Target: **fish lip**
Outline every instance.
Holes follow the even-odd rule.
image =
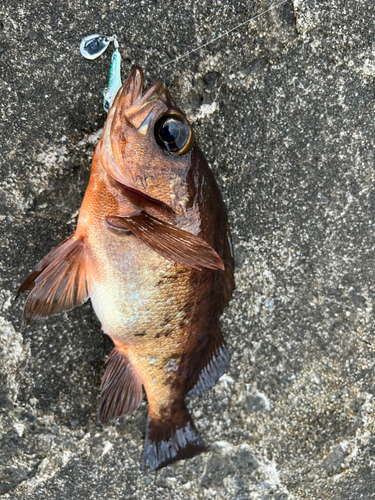
[[[131,80],[133,80],[134,86],[131,98],[131,105],[133,105],[142,98],[143,85],[144,79],[143,70],[138,66],[134,66],[133,65],[132,70],[127,82],[128,84],[128,81],[130,85]]]
[[[131,93],[130,96],[130,102],[128,107],[130,107],[137,103],[142,97],[143,84],[144,80],[143,70],[138,66],[133,66],[130,74],[127,80],[122,86],[118,99],[116,99],[118,106],[124,100],[129,98],[129,89]]]
[[[143,93],[143,89],[144,77],[142,69],[138,66],[133,66],[130,75],[119,91],[112,106],[113,112],[117,114],[117,108],[121,113],[125,112],[125,116],[140,111],[145,106],[161,97],[164,93],[166,97],[167,91],[160,78]]]
[[[166,88],[160,79],[158,79],[154,84],[149,87],[143,96],[141,100],[145,103],[147,103],[157,99],[163,94],[166,92]]]
[[[144,94],[139,96],[137,100],[135,100],[133,104],[125,111],[125,116],[130,116],[135,113],[136,113],[161,97],[161,96],[166,94],[167,89],[159,78],[155,83],[148,88]]]

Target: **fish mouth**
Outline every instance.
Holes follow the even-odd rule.
[[[127,186],[134,187],[134,178],[128,167],[125,152],[127,129],[138,130],[140,134],[146,135],[156,117],[167,111],[169,103],[169,94],[162,82],[158,80],[142,94],[144,78],[142,68],[134,66],[128,79],[119,90],[108,113],[100,143],[100,153],[104,169],[116,181]]]
[[[119,90],[112,105],[108,118],[112,113],[112,115],[118,112],[118,109],[124,110],[130,107],[140,100],[142,96],[142,91],[144,78],[142,69],[138,66],[134,66],[129,77]]]
[[[166,93],[166,87],[165,87],[160,79],[158,79],[153,85],[149,87],[143,96],[140,100],[141,101],[145,104],[157,99]]]
[[[168,91],[159,78],[158,80],[146,90],[144,94],[142,92],[144,79],[142,70],[139,66],[134,66],[128,79],[119,91],[112,106],[114,108],[113,113],[109,112],[107,120],[113,120],[113,127],[120,123],[126,123],[132,127],[138,129],[142,134],[146,134],[151,122],[152,116],[156,116],[166,111],[168,101]]]
[[[147,89],[143,95],[142,91],[144,79],[142,68],[136,66],[132,68],[132,72],[124,86],[123,93],[128,95],[130,99],[128,99],[129,105],[125,112],[125,116],[133,116],[145,108],[149,108],[151,103],[157,100],[164,95],[166,95],[167,90],[160,79],[156,80],[156,82]],[[126,92],[127,89],[131,89],[131,95],[129,96],[129,90]],[[122,99],[120,96],[120,102]]]
[[[128,107],[130,107],[140,100],[142,96],[144,77],[143,72],[141,68],[137,66],[133,66],[130,75],[125,83],[124,83],[120,97],[121,102],[125,96],[128,102]]]
[[[130,110],[129,114],[133,115],[137,111],[141,110],[144,106],[166,94],[167,90],[160,79],[159,79],[143,93],[143,89],[144,77],[142,69],[138,66],[133,66],[130,75],[119,91],[113,104],[113,108],[119,108],[123,112]]]

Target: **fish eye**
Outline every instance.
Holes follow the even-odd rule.
[[[191,126],[184,116],[177,112],[173,111],[169,111],[168,113],[162,115],[155,124],[154,132],[156,141],[161,148],[179,155],[183,155],[189,152],[193,144],[193,134]]]

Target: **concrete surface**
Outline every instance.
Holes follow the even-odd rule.
[[[1,251],[0,334],[0,491],[5,499],[231,499],[282,500],[291,499],[354,500],[375,498],[375,386],[374,295],[375,167],[374,156],[375,50],[374,39],[375,5],[372,0],[289,0],[286,4],[175,64],[159,66],[271,6],[271,1],[212,0],[177,2],[162,0],[90,2],[82,0],[8,0],[0,6],[0,162]],[[146,403],[133,415],[103,428],[96,419],[100,380],[111,344],[102,334],[90,304],[23,329],[21,321],[22,301],[11,301],[20,282],[45,253],[72,232],[88,178],[96,131],[105,123],[101,94],[108,76],[111,50],[92,63],[80,57],[78,48],[82,36],[96,32],[117,33],[124,62],[124,78],[134,62],[144,67],[147,85],[161,77],[193,123],[198,140],[220,184],[229,213],[235,247],[237,291],[221,322],[231,355],[230,369],[213,390],[188,402],[197,426],[210,449],[208,453],[154,473],[140,470]]]

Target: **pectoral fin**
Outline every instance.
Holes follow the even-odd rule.
[[[37,265],[35,269],[26,279],[20,287],[18,293],[31,290],[24,307],[24,317],[27,325],[39,318],[48,316],[72,309],[84,303],[90,296],[92,292],[92,282],[89,270],[88,256],[83,241],[78,238],[70,237],[46,255]]]
[[[174,214],[173,209],[168,205],[160,200],[159,200],[148,195],[129,185],[118,183],[121,187],[130,200],[137,205],[139,204],[142,206],[149,206],[166,211],[167,213]]]
[[[123,229],[131,232],[153,250],[163,257],[176,263],[185,265],[200,270],[204,268],[224,270],[224,266],[220,257],[214,249],[201,238],[150,215],[146,211],[141,211],[126,217],[118,217],[112,216],[107,218],[106,220],[109,227],[119,230]]]
[[[22,293],[33,289],[35,285],[35,280],[44,270],[48,266],[58,257],[66,252],[67,249],[71,246],[74,241],[73,237],[71,236],[59,244],[52,250],[37,264],[35,268],[19,287],[16,298]]]

